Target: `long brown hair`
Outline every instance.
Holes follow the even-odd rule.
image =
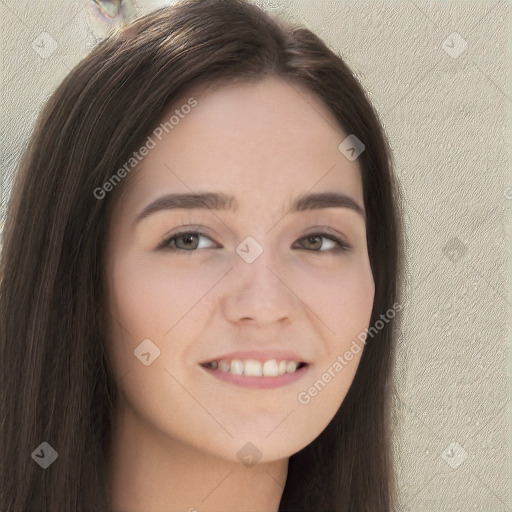
[[[355,134],[366,146],[359,159],[362,171],[369,257],[375,283],[375,296],[371,324],[401,299],[402,230],[399,191],[392,169],[392,156],[380,122],[363,89],[343,60],[311,31],[273,18],[256,6],[243,0],[189,0],[151,12],[102,42],[70,72],[45,105],[19,167],[8,210],[0,266],[0,342],[3,368],[0,386],[2,413],[1,469],[2,481],[1,509],[7,511],[106,511],[110,502],[107,470],[113,418],[118,394],[103,340],[108,322],[114,321],[105,308],[105,250],[108,221],[126,183],[122,182],[100,200],[94,194],[138,149],[179,95],[196,86],[224,81],[258,80],[270,75],[305,85],[327,104],[346,133]],[[366,345],[352,385],[340,409],[322,434],[290,459],[288,475],[279,510],[386,511],[393,509],[396,487],[390,436],[390,401],[397,320],[395,316]],[[57,461],[44,470],[30,456],[45,441],[59,453]]]

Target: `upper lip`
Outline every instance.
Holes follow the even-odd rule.
[[[307,363],[308,361],[304,358],[296,353],[290,351],[282,350],[247,350],[243,351],[237,351],[210,358],[201,362],[200,364],[205,364],[214,361],[238,359],[243,360],[251,359],[263,362],[274,359],[278,361],[284,360],[289,361],[293,361]]]

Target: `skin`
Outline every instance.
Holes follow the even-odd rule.
[[[130,177],[129,185],[111,220],[108,249],[107,284],[111,319],[108,348],[121,393],[121,402],[117,410],[111,464],[113,507],[114,511],[277,511],[285,482],[289,457],[313,441],[334,417],[351,384],[363,350],[356,354],[307,405],[298,402],[298,394],[308,390],[349,347],[358,334],[369,325],[375,289],[367,251],[365,220],[349,208],[333,208],[289,213],[292,200],[308,192],[344,192],[364,207],[360,165],[341,154],[337,147],[346,136],[327,107],[303,86],[268,77],[259,82],[227,85],[190,92],[169,111],[176,109],[193,96],[199,104],[144,158]],[[289,349],[301,354],[310,365],[306,377],[276,389],[247,389],[211,377],[198,363],[229,352],[254,348]],[[151,202],[165,193],[193,192],[224,192],[236,196],[240,211],[163,210],[134,224],[135,217]],[[175,253],[155,250],[160,242],[185,224],[205,230],[212,239],[201,237],[178,247],[199,247],[188,252]],[[325,237],[309,243],[307,237],[320,227],[331,229],[353,246],[349,253],[328,251],[336,245]],[[250,235],[264,248],[262,254],[250,265],[236,253],[236,247]],[[161,354],[147,367],[133,353],[143,339],[151,339]],[[250,441],[262,454],[258,463],[248,468],[236,455]]]

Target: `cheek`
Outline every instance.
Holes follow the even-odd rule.
[[[348,336],[351,339],[357,336],[361,331],[367,327],[370,320],[373,307],[374,295],[375,291],[373,277],[369,268],[363,267],[358,271],[354,271],[343,277],[343,282],[338,285],[337,292],[333,292],[334,296],[332,302],[337,308],[337,313],[332,314],[337,317],[338,321],[334,318],[335,322],[335,331],[341,336],[341,340],[345,342]]]
[[[112,272],[111,300],[117,313],[119,322],[136,338],[153,336],[158,337],[163,337],[199,302],[209,288],[215,281],[215,275],[187,270],[186,265],[182,267],[175,265],[171,267],[165,265],[165,256],[151,257],[139,257],[133,256],[117,260]]]
[[[321,322],[315,322],[322,327],[323,338],[328,340],[329,351],[338,351],[349,345],[352,339],[367,327],[370,321],[374,298],[375,288],[373,278],[369,264],[364,261],[349,264],[311,276],[301,292],[301,296],[307,298],[306,304]]]
[[[374,301],[375,287],[369,262],[364,260],[358,262],[354,261],[354,265],[348,265],[317,279],[315,286],[309,286],[307,305],[319,319],[316,324],[321,330],[321,336],[324,341],[321,361],[304,390],[315,403],[314,407],[325,414],[327,410],[332,416],[340,405],[354,378],[364,347],[362,335],[369,326]],[[317,383],[314,389],[308,386],[313,386]]]
[[[184,257],[184,265],[166,265],[166,255],[150,256],[127,251],[115,258],[109,274],[109,302],[111,331],[109,337],[113,351],[112,355],[119,374],[123,375],[128,371],[141,365],[134,355],[134,350],[146,339],[151,340],[161,352],[155,364],[171,368],[177,365],[176,361],[187,358],[192,348],[186,340],[195,338],[200,335],[201,324],[197,317],[205,313],[202,308],[205,301],[205,294],[218,282],[223,273],[187,265]]]
[[[189,360],[192,344],[187,340],[194,340],[200,333],[200,326],[196,316],[201,314],[201,299],[218,279],[206,272],[199,273],[175,266],[171,268],[165,265],[165,258],[153,258],[146,255],[142,256],[127,251],[122,257],[118,256],[110,269],[109,300],[111,311],[111,330],[109,338],[110,356],[124,398],[133,410],[163,431],[172,432],[177,437],[197,415],[197,404],[183,390],[180,384],[190,378],[183,362]],[[150,364],[144,365],[134,352],[139,350],[139,346],[144,346],[144,353],[149,352]]]

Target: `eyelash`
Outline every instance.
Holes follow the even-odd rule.
[[[326,231],[321,230],[307,235],[298,240],[303,240],[312,237],[321,236],[337,243],[337,247],[326,251],[317,251],[309,249],[303,249],[307,251],[330,254],[346,253],[352,250],[352,246],[340,238]],[[182,231],[164,239],[158,246],[156,250],[167,251],[177,253],[187,253],[191,254],[201,249],[193,249],[189,250],[173,247],[169,243],[180,237],[186,235],[197,235],[205,237],[214,242],[210,236],[200,231]]]

